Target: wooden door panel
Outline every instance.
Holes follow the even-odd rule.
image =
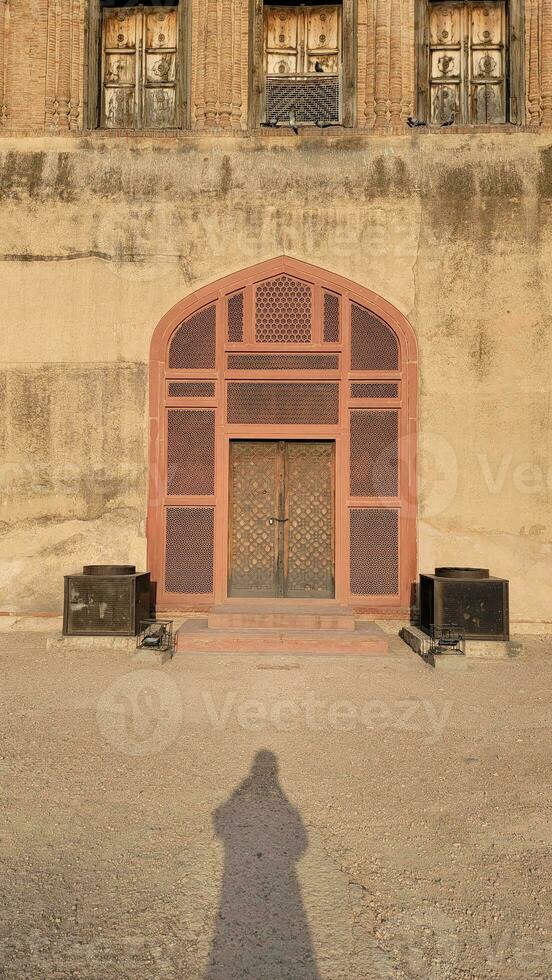
[[[278,595],[278,574],[279,522],[269,523],[270,518],[278,515],[279,499],[279,444],[273,441],[248,441],[231,441],[230,474],[230,559],[229,596],[272,597]]]
[[[285,594],[291,598],[330,598],[334,596],[334,553],[333,485],[334,463],[333,442],[286,442],[285,489],[286,509],[284,559]]]

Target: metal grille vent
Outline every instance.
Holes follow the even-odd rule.
[[[197,495],[214,494],[215,411],[200,411],[175,409],[168,411],[167,449],[167,493],[171,495]]]
[[[324,293],[323,326],[323,337],[325,342],[339,342],[340,336],[339,322],[340,318],[340,297],[331,293]]]
[[[375,315],[366,309],[356,304],[351,304],[351,370],[366,371],[399,370],[399,350],[397,338],[392,329]]]
[[[244,297],[242,292],[233,295],[228,298],[227,303],[228,339],[229,343],[239,343],[243,341],[244,301]]]
[[[215,387],[214,383],[208,382],[171,382],[168,386],[168,397],[197,398],[214,397],[215,391]]]
[[[350,414],[350,491],[352,496],[367,497],[395,497],[398,493],[398,411],[355,411]]]
[[[399,394],[399,388],[398,384],[392,383],[353,383],[351,386],[351,398],[398,398]]]
[[[169,369],[190,369],[201,368],[210,369],[215,367],[216,343],[216,306],[212,305],[201,310],[186,320],[176,331],[172,338],[169,350]]]
[[[168,507],[167,512],[165,574],[165,592],[189,594],[210,594],[213,590],[213,565],[214,509],[203,507]]]
[[[338,355],[327,354],[228,354],[228,368],[236,370],[336,370],[340,367]]]
[[[228,423],[239,424],[334,425],[338,423],[339,413],[339,384],[291,383],[274,384],[262,383],[230,383],[228,387]]]
[[[276,117],[280,122],[288,122],[290,111],[294,112],[296,121],[300,123],[338,122],[340,115],[339,81],[337,77],[314,78],[288,77],[284,78],[272,77],[266,78],[266,120]]]
[[[308,284],[287,275],[280,275],[257,286],[255,295],[256,317],[256,341],[263,343],[308,343],[311,338],[311,306],[312,290]]]
[[[381,596],[398,594],[398,550],[399,518],[398,511],[394,509],[377,508],[351,509],[350,514],[350,586],[352,595]]]

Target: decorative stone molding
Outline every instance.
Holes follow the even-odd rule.
[[[82,128],[82,91],[83,73],[84,27],[83,4],[82,0],[48,0],[47,17],[45,103],[45,124],[47,129],[58,131]]]
[[[544,126],[550,127],[552,123],[552,0],[542,0],[542,14],[541,71],[541,100],[542,112],[541,121]]]

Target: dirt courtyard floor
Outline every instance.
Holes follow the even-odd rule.
[[[550,815],[552,643],[534,637],[518,659],[470,662],[468,671],[432,670],[397,640],[389,657],[346,658],[246,656],[180,656],[162,667],[134,663],[129,653],[47,652],[44,635],[11,632],[0,635],[2,670],[0,842],[0,978],[177,978],[183,980],[314,980],[548,978],[552,976]]]

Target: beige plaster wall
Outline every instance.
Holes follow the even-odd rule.
[[[408,317],[418,336],[420,364],[420,451],[419,566],[425,571],[440,563],[481,564],[510,579],[513,620],[551,622],[552,538],[552,472],[551,433],[552,149],[541,135],[373,137],[315,132],[296,139],[287,135],[119,139],[102,137],[5,137],[0,143],[0,291],[2,335],[0,386],[0,610],[12,612],[59,611],[62,598],[62,575],[92,561],[131,561],[144,566],[147,457],[147,366],[150,338],[159,319],[175,302],[203,284],[283,252],[346,276],[386,297]]]

